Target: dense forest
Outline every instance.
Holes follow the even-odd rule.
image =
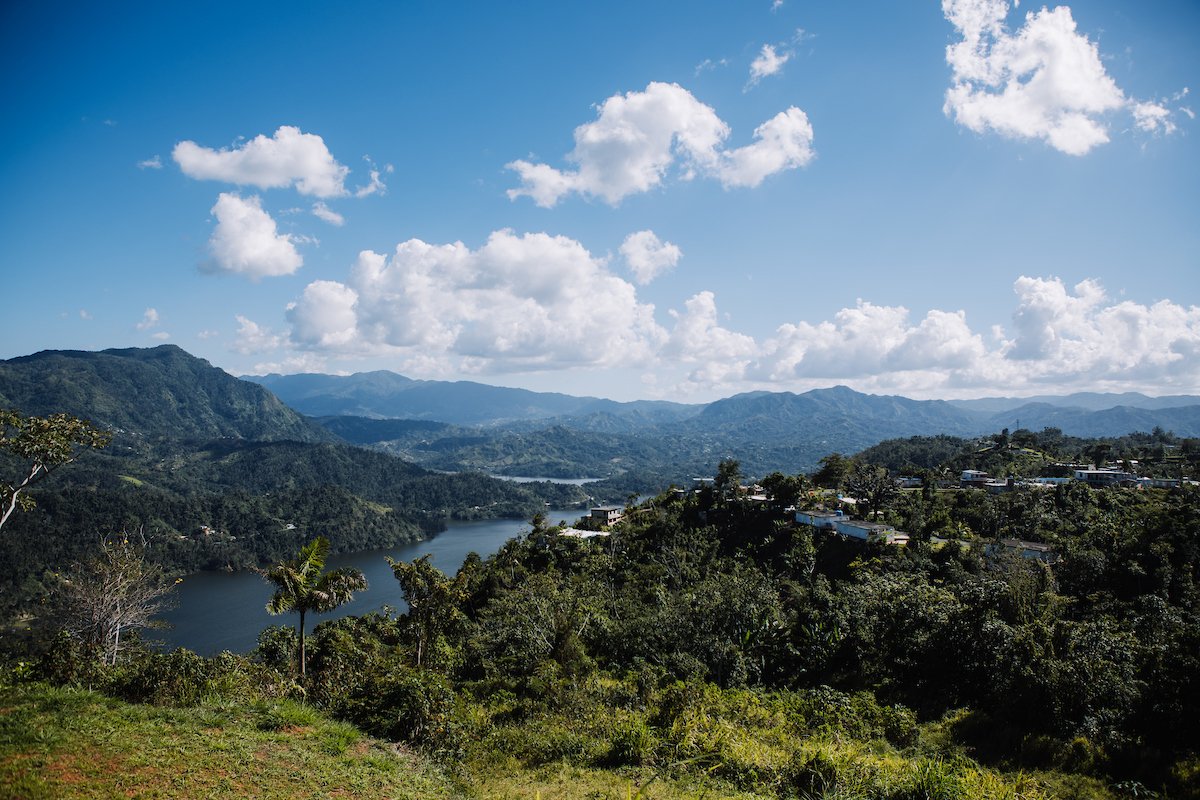
[[[994,469],[1035,449],[1054,460],[1090,452],[1127,460],[1161,447],[1168,464],[1184,446],[1163,432],[1111,442],[1075,442],[1047,431],[1032,442],[1005,432],[981,441],[934,439],[886,443],[853,460],[830,456],[814,476],[771,474],[760,481],[771,500],[754,499],[734,461],[723,462],[714,485],[667,491],[626,509],[622,522],[592,538],[569,536],[535,516],[529,532],[486,559],[471,557],[456,576],[443,575],[423,560],[393,566],[409,610],[322,623],[307,644],[306,675],[297,679],[297,633],[287,626],[266,629],[254,654],[213,658],[132,650],[116,666],[100,667],[75,638],[45,638],[41,657],[23,656],[25,678],[96,687],[127,701],[187,705],[293,696],[372,735],[405,742],[456,770],[465,792],[499,774],[544,775],[546,769],[575,769],[585,783],[615,772],[633,782],[691,785],[696,793],[769,797],[1200,797],[1200,490],[1190,484],[1172,490],[1092,489],[1080,483],[996,493],[925,486],[900,492],[885,476],[888,461],[940,474],[961,463]],[[875,486],[868,514],[911,534],[907,547],[860,542],[796,523],[790,505],[832,508],[842,501],[820,483],[839,485],[861,502]],[[1045,544],[1037,559],[996,544],[1011,537]],[[279,541],[277,553],[299,545],[297,537]]]
[[[480,474],[439,475],[386,455],[343,444],[227,439],[204,443],[144,442],[120,435],[104,450],[86,452],[52,481],[43,483],[29,493],[36,506],[10,519],[0,540],[0,611],[9,616],[41,603],[53,581],[50,573],[93,552],[102,537],[123,531],[145,537],[151,558],[179,573],[205,569],[241,569],[263,566],[293,553],[305,542],[319,535],[330,537],[335,553],[393,546],[439,533],[448,518],[529,517],[548,503],[560,507],[583,503],[588,497],[578,487],[545,483],[519,484],[496,480]],[[0,454],[0,467],[8,476],[22,473],[22,460]]]

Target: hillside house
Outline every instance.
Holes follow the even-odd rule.
[[[834,532],[846,537],[866,541],[879,541],[890,544],[907,544],[909,537],[907,533],[899,531],[888,525],[852,519],[839,512],[813,511],[808,512],[798,511],[795,515],[796,522],[819,529]]]
[[[599,520],[602,524],[607,526],[615,524],[621,520],[623,510],[621,506],[604,506],[591,508],[590,515],[593,519]]]
[[[985,472],[977,470],[965,470],[961,473],[960,482],[961,488],[982,488],[992,478],[989,474]]]
[[[1074,478],[1085,483],[1094,488],[1102,488],[1120,485],[1126,483],[1135,482],[1139,479],[1137,475],[1115,468],[1093,469],[1078,469],[1074,471]]]

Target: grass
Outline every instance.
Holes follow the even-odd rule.
[[[117,797],[202,799],[257,798],[311,798],[350,797],[364,800],[446,798],[460,796],[449,779],[427,760],[362,735],[354,727],[329,720],[302,704],[287,701],[253,706],[205,706],[183,709],[126,704],[83,690],[29,686],[0,689],[0,798],[28,800],[68,800]]]
[[[110,797],[207,799],[254,798],[330,798],[434,800],[457,798],[499,798],[505,800],[749,800],[783,797],[811,800],[1034,800],[1113,797],[1099,780],[1050,773],[999,773],[969,760],[950,743],[942,726],[927,726],[915,744],[900,749],[879,738],[857,738],[830,726],[803,732],[788,704],[746,692],[708,692],[668,730],[647,728],[638,711],[612,709],[602,714],[582,701],[571,708],[498,724],[482,712],[456,763],[441,767],[427,757],[371,738],[346,723],[333,721],[307,704],[289,700],[241,704],[218,702],[185,709],[129,704],[88,691],[35,684],[0,688],[0,800],[75,800]],[[627,742],[624,765],[612,762],[613,742]]]

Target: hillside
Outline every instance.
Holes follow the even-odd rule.
[[[160,439],[206,441],[221,438],[273,441],[329,442],[336,438],[285,405],[274,395],[254,383],[244,382],[170,344],[148,349],[115,349],[96,352],[74,351],[46,351],[0,362],[0,407],[16,408],[31,416],[63,412],[88,419],[101,426],[151,440]]]
[[[254,567],[285,557],[314,535],[327,535],[335,552],[387,547],[437,533],[451,517],[529,517],[550,503],[560,508],[587,499],[578,487],[504,482],[478,474],[437,475],[399,458],[346,444],[328,430],[288,408],[262,386],[236,379],[171,345],[145,350],[46,352],[0,363],[0,404],[34,416],[66,411],[118,432],[108,449],[87,453],[30,493],[38,507],[11,517],[0,540],[0,560],[9,566],[0,576],[0,608],[7,612],[37,604],[51,583],[50,572],[87,555],[104,535],[123,532],[143,534],[154,558],[176,571]],[[0,469],[11,475],[24,469],[14,458],[0,454]]]

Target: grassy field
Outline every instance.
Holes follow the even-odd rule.
[[[287,799],[316,798],[449,798],[459,796],[449,779],[425,759],[364,736],[350,725],[331,721],[306,706],[289,701],[246,707],[205,707],[182,709],[126,704],[89,691],[32,686],[0,689],[0,797],[24,800],[127,797],[232,800],[236,798]]]
[[[179,708],[124,703],[91,691],[34,684],[0,688],[0,799],[65,800],[112,798],[178,798],[200,800],[338,798],[435,800],[441,798],[504,798],[508,800],[677,800],[702,797],[714,800],[750,800],[783,796],[832,800],[968,798],[1003,800],[1110,797],[1102,783],[1084,779],[1062,783],[1062,776],[1000,775],[964,759],[901,754],[885,745],[808,738],[791,744],[800,748],[789,756],[802,766],[789,786],[759,784],[765,793],[746,792],[704,765],[673,774],[647,766],[595,767],[569,758],[531,759],[528,750],[535,742],[540,750],[569,721],[544,719],[533,725],[501,729],[469,746],[463,763],[439,765],[425,755],[371,738],[304,705],[290,700],[246,705],[221,704]],[[743,752],[744,770],[779,775],[767,762],[783,753],[760,736],[731,729],[719,737],[726,746]]]

